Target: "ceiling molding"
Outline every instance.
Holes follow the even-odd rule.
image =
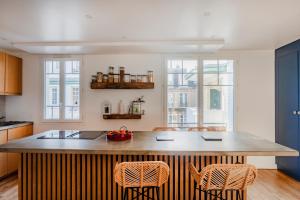
[[[13,42],[12,44],[17,47],[20,46],[143,46],[164,45],[224,45],[224,40],[222,39],[218,39],[216,40],[158,40],[136,41],[122,41],[100,42],[81,42],[75,41],[61,42],[57,41],[49,42]]]
[[[20,49],[29,53],[42,54],[53,54],[84,53],[126,53],[130,52],[141,53],[167,53],[206,52],[213,52],[218,50],[223,47],[225,43],[223,39],[209,40],[156,40],[134,41],[112,41],[108,42],[100,41],[87,42],[83,41],[80,42],[76,41],[70,41],[66,42],[62,41],[42,42],[13,42],[12,45],[16,48]]]

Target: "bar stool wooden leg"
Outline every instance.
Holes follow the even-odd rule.
[[[241,191],[239,190],[237,190],[238,196],[238,200],[242,200],[241,193]]]
[[[159,187],[156,187],[157,200],[158,200],[160,199],[159,194],[160,196]]]
[[[125,191],[123,196],[123,200],[127,200],[128,198],[128,188],[125,188]]]
[[[196,200],[196,194],[197,184],[198,183],[194,182],[194,189],[193,196],[193,200]]]

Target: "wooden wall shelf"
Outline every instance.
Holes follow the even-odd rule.
[[[103,119],[141,119],[141,115],[137,114],[111,114],[107,115],[103,115]]]
[[[91,89],[153,89],[154,87],[154,83],[148,83],[142,82],[130,83],[126,82],[122,83],[104,83],[92,82],[91,85]]]

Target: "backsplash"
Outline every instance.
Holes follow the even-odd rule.
[[[5,96],[0,96],[0,117],[5,116],[6,112],[5,114]]]

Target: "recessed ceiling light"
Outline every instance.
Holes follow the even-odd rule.
[[[88,14],[87,14],[84,16],[88,19],[92,19],[94,17],[92,16]]]
[[[208,11],[205,11],[203,14],[203,16],[207,17],[211,15],[212,14]]]

